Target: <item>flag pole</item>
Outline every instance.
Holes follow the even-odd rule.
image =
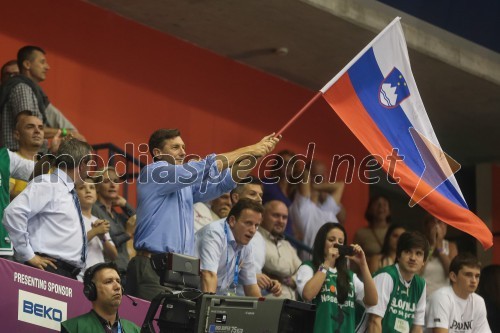
[[[293,118],[292,118],[280,129],[276,135],[277,136],[281,135],[290,125],[294,122],[321,96],[322,96],[322,92],[318,90],[318,93],[300,110],[295,114]]]

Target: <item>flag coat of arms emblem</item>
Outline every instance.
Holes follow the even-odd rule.
[[[402,73],[398,69],[394,67],[387,77],[386,76],[380,86],[379,95],[380,103],[387,108],[394,108],[400,105],[403,100],[410,96],[410,92],[407,85],[406,81]]]

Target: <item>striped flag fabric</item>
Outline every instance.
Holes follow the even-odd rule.
[[[410,205],[418,204],[431,214],[446,223],[475,237],[486,248],[493,246],[493,237],[491,232],[481,219],[469,210],[454,175],[461,166],[443,152],[428,117],[411,70],[407,47],[399,17],[394,20],[339,73],[319,91],[327,102],[372,155],[381,157],[382,166],[411,198]],[[391,163],[390,158],[396,154],[401,160]]]

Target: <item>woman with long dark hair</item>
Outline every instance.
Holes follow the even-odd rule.
[[[391,224],[386,233],[381,253],[368,258],[368,264],[371,272],[374,273],[380,269],[387,266],[393,265],[395,262],[397,250],[397,243],[401,234],[402,234],[407,230],[400,224]]]
[[[391,222],[391,208],[389,199],[383,195],[377,195],[370,198],[370,199],[365,212],[365,218],[368,223],[368,227],[361,228],[356,231],[354,238],[354,242],[360,245],[363,249],[367,257],[370,257],[381,252],[383,244],[384,238]]]
[[[336,244],[343,245],[347,238],[346,232],[343,226],[337,223],[328,222],[319,229],[314,242],[312,261],[305,261],[297,272],[297,289],[301,297],[306,301],[312,302],[317,305],[316,317],[314,329],[314,333],[355,332],[355,301],[365,306],[377,305],[378,295],[368,267],[364,253],[361,247],[355,244],[349,248],[354,252],[347,256],[342,249],[335,247]],[[348,269],[348,258],[360,267],[362,282],[357,275]]]

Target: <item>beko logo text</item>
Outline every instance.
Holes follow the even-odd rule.
[[[34,303],[28,300],[24,300],[23,305],[23,312],[28,314],[32,314],[36,316],[56,321],[61,323],[63,316],[61,310],[51,307],[46,306],[41,304]]]
[[[60,332],[61,327],[61,323],[67,319],[67,303],[56,299],[33,293],[19,289],[18,316],[18,320],[50,329]]]

